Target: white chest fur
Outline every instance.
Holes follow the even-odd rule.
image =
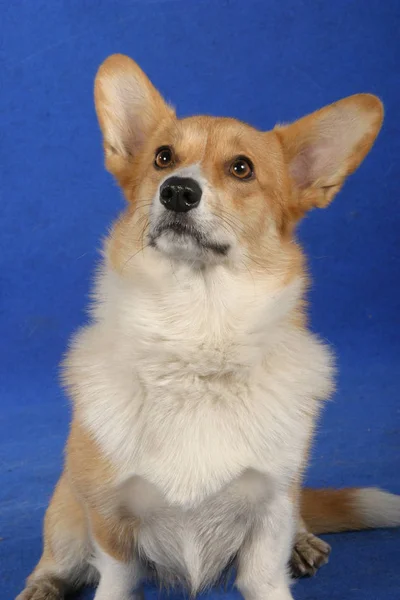
[[[147,564],[151,564],[156,571],[158,580],[169,585],[179,582],[191,590],[193,594],[215,582],[233,561],[255,524],[273,509],[274,495],[274,486],[268,477],[253,470],[246,470],[238,477],[199,504],[194,508],[184,509],[179,506],[168,503],[156,486],[150,484],[140,477],[129,478],[120,488],[118,496],[122,507],[138,518],[140,525],[137,534],[137,541],[141,556]]]
[[[155,272],[151,279],[136,277],[135,288],[108,271],[103,275],[98,292],[102,303],[97,310],[95,323],[79,334],[71,352],[69,372],[75,391],[75,400],[85,423],[115,466],[118,482],[132,475],[140,475],[157,486],[171,503],[192,508],[220,489],[247,468],[256,469],[284,485],[299,468],[319,400],[325,397],[330,388],[330,357],[324,347],[309,334],[288,324],[285,318],[297,300],[300,288],[296,282],[285,288],[262,284],[257,289],[254,280],[237,281],[222,270],[206,283],[201,275],[188,280],[180,273]]]

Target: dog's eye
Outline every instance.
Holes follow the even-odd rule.
[[[244,180],[249,179],[253,176],[253,165],[249,158],[238,156],[232,163],[229,170],[231,174],[237,178]]]
[[[172,149],[168,146],[163,146],[156,151],[154,164],[157,168],[161,169],[169,167],[173,164],[173,154]]]

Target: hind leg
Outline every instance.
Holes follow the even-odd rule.
[[[15,600],[61,600],[65,593],[76,588],[85,583],[95,580],[95,570],[89,565],[90,549],[85,516],[82,507],[76,499],[70,487],[66,474],[64,472],[58,483],[46,514],[44,526],[44,546],[42,556],[37,566],[27,581],[25,590]]]
[[[315,575],[319,569],[328,562],[331,548],[328,544],[308,531],[306,523],[302,517],[300,508],[301,502],[300,498],[302,493],[299,483],[293,487],[293,497],[297,507],[296,532],[289,565],[292,577],[297,578],[311,576]]]
[[[315,575],[322,566],[328,563],[331,548],[326,542],[307,531],[306,526],[300,516],[299,519],[291,557],[290,565],[292,576],[296,578],[311,576]]]

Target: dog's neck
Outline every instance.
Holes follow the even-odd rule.
[[[95,318],[118,337],[122,343],[131,345],[136,360],[143,359],[157,363],[162,362],[185,364],[200,375],[218,374],[251,366],[261,360],[271,346],[279,341],[281,331],[286,329],[293,320],[293,314],[303,295],[303,280],[298,277],[285,284],[276,277],[252,272],[247,269],[239,270],[227,265],[215,265],[201,269],[182,262],[171,263],[152,251],[141,257],[128,273],[117,273],[106,259],[96,290]]]

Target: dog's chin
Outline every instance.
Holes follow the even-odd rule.
[[[224,261],[228,255],[230,248],[229,244],[214,241],[203,234],[196,231],[183,231],[168,227],[150,236],[150,246],[151,246],[169,258],[197,263],[209,263],[213,264]]]

